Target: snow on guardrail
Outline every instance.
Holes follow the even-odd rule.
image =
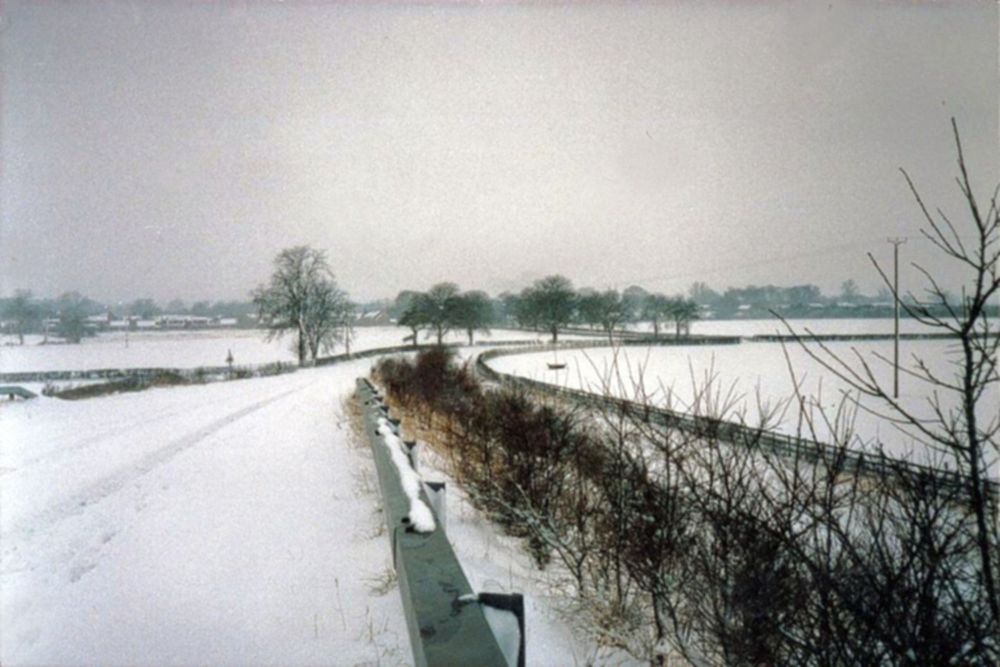
[[[485,667],[525,667],[524,605],[522,596],[474,592],[445,533],[443,517],[435,514],[426,489],[404,449],[407,444],[400,438],[397,420],[390,418],[388,408],[370,382],[360,377],[357,382],[356,397],[362,409],[365,430],[374,458],[392,550],[414,661],[417,667],[428,665],[475,665]]]

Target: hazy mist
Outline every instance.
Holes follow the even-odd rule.
[[[915,237],[921,219],[898,168],[906,167],[927,199],[964,225],[949,118],[956,116],[982,200],[998,181],[998,11],[996,3],[687,3],[510,5],[499,3],[395,3],[7,2],[0,23],[2,134],[0,189],[0,296],[24,287],[44,295],[75,289],[99,299],[241,298],[266,277],[280,248],[304,243],[328,250],[340,284],[357,298],[381,297],[447,279],[493,292],[522,287],[537,277],[561,271],[579,286],[683,290],[697,279],[715,286],[814,282],[832,293],[849,277],[871,294],[879,285],[864,252],[892,257],[885,236],[911,236],[903,257],[927,263],[953,284],[961,278]]]

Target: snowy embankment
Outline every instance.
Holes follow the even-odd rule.
[[[0,554],[0,664],[170,665],[175,664],[407,664],[411,656],[398,590],[376,590],[392,578],[390,548],[382,527],[373,465],[365,450],[354,448],[340,399],[353,390],[355,377],[368,374],[369,359],[275,377],[163,389],[70,402],[41,397],[30,402],[0,403]],[[459,552],[480,555],[463,562],[476,589],[526,591],[531,663],[561,665],[586,652],[541,596],[532,596],[531,570],[513,540],[497,536],[487,522],[460,506],[460,495],[449,495],[449,535]]]

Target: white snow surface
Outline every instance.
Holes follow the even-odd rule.
[[[161,389],[76,402],[43,398],[0,406],[0,465],[2,469],[2,542],[0,663],[9,664],[179,665],[184,664],[310,664],[405,663],[410,656],[398,593],[376,598],[365,584],[390,562],[386,540],[367,537],[377,499],[355,494],[354,473],[371,462],[347,445],[347,427],[338,423],[339,400],[370,363],[360,361],[333,368],[301,371],[290,375],[201,386]]]
[[[151,390],[77,401],[41,397],[25,402],[0,401],[0,663],[7,665],[304,665],[409,664],[411,656],[398,587],[380,596],[373,587],[391,568],[391,552],[376,494],[359,491],[358,474],[376,477],[370,455],[351,447],[340,400],[354,389],[355,377],[367,374],[373,360],[360,360],[281,376]],[[448,533],[476,590],[496,590],[495,581],[528,594],[528,647],[531,665],[563,665],[581,661],[588,652],[532,584],[533,567],[515,540],[498,535],[491,524],[454,507]],[[457,502],[462,495],[452,486],[448,503]]]
[[[0,336],[0,372],[14,372],[148,367],[191,368],[202,366],[224,366],[230,350],[236,366],[274,362],[295,362],[296,356],[292,337],[266,342],[264,330],[223,330],[103,332],[76,345],[58,344],[41,344],[42,336],[25,336],[25,345],[17,345],[15,336]],[[817,333],[892,333],[892,319],[827,319],[823,320],[793,320],[789,322],[799,331],[809,329]],[[777,319],[765,320],[713,320],[692,322],[692,334],[744,335],[788,333]],[[395,326],[357,327],[351,351],[403,345],[410,330]],[[547,334],[518,330],[495,329],[488,333],[475,333],[476,342],[515,340],[547,340]],[[927,330],[914,320],[905,319],[900,322],[903,333]],[[446,335],[446,342],[463,343],[467,341],[464,333],[455,331]],[[649,323],[638,323],[631,328],[641,331],[650,331]],[[561,341],[588,337],[560,334]],[[344,352],[343,346],[338,346],[332,353]],[[428,341],[425,331],[421,336],[421,342]]]
[[[104,332],[84,339],[78,344],[42,344],[39,336],[26,336],[25,345],[15,345],[13,337],[5,337],[0,348],[0,372],[11,372],[66,370],[86,370],[104,368],[164,367],[191,368],[202,366],[225,366],[228,353],[232,352],[235,365],[258,364],[278,361],[294,362],[296,358],[289,339],[267,342],[263,330],[202,330],[198,331],[166,331]]]
[[[810,358],[798,344],[749,342],[736,345],[711,345],[645,346],[558,351],[558,361],[567,363],[563,371],[550,371],[546,365],[554,359],[552,352],[497,357],[489,362],[495,370],[570,387],[636,399],[635,384],[641,380],[653,403],[686,412],[717,414],[715,406],[730,403],[730,417],[741,411],[749,424],[759,424],[760,407],[780,409],[780,420],[775,429],[793,435],[813,436],[808,427],[800,423],[795,393],[796,383],[807,400],[819,440],[831,441],[832,429],[822,421],[816,408],[821,407],[833,418],[849,387]],[[945,465],[938,455],[922,445],[910,432],[905,433],[866,409],[854,409],[853,428],[857,442],[880,442],[894,455],[937,465]],[[950,380],[956,375],[957,342],[945,340],[902,340],[899,359],[904,368],[915,369],[915,358],[923,359],[937,376]],[[857,352],[867,361],[884,387],[892,389],[891,365],[876,357],[892,360],[893,341],[827,342],[827,348],[858,368]],[[934,388],[903,372],[900,377],[900,404],[925,419],[931,416],[928,400]],[[1000,419],[1000,400],[995,385],[980,402],[982,420]],[[695,405],[697,390],[712,385],[711,400]],[[945,406],[957,410],[960,404],[945,392],[939,392]],[[881,403],[865,398],[860,404],[882,411]]]
[[[24,346],[15,344],[16,338],[9,336],[0,337],[0,372],[15,372],[149,367],[190,368],[205,366],[225,366],[228,354],[231,350],[235,366],[281,361],[294,363],[297,359],[291,335],[268,343],[264,330],[201,330],[197,331],[171,331],[105,332],[86,338],[79,344],[41,344],[41,336],[26,336]],[[388,327],[358,327],[350,349],[355,352],[375,348],[405,345],[403,338],[409,334],[408,328]],[[475,342],[509,340],[543,340],[545,335],[522,331],[496,329],[487,334],[476,332]],[[466,343],[468,338],[462,332],[450,332],[445,342]],[[345,351],[342,345],[331,352],[336,355]],[[421,343],[426,342],[422,333]]]

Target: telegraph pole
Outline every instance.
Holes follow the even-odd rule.
[[[899,246],[906,243],[907,239],[904,237],[894,237],[886,240],[894,246],[894,277],[893,284],[894,306],[894,357],[893,398],[898,400],[899,392],[899,324],[900,306],[899,283]]]

